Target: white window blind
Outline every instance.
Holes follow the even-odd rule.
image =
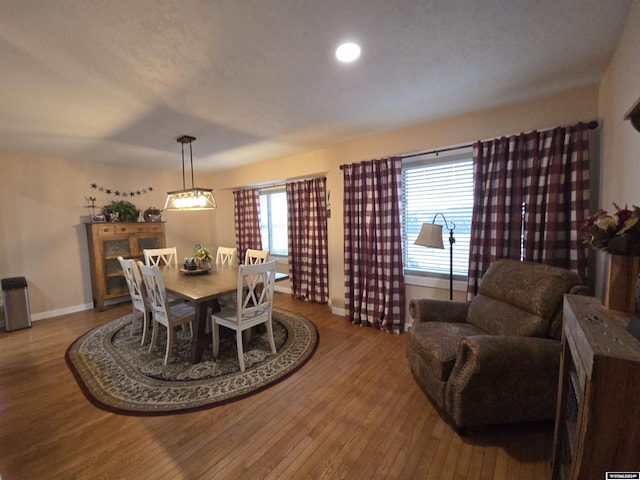
[[[473,170],[470,152],[467,158],[430,163],[412,164],[403,167],[403,258],[405,271],[409,273],[421,273],[450,275],[450,254],[449,231],[439,214],[434,223],[443,225],[443,238],[444,250],[414,245],[423,223],[432,223],[437,213],[442,213],[449,224],[454,223],[453,268],[454,276],[467,277],[471,220],[473,205]]]
[[[265,192],[260,194],[260,227],[263,250],[267,250],[274,255],[278,255],[287,256],[288,252],[287,210],[287,204],[286,191],[282,190]]]

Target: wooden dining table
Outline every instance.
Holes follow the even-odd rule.
[[[205,331],[210,307],[214,313],[219,310],[218,298],[229,294],[236,294],[238,285],[238,266],[220,265],[214,264],[207,273],[191,272],[184,272],[182,266],[175,266],[167,265],[159,267],[162,275],[166,291],[178,297],[195,303],[196,310],[193,328],[193,336],[191,348],[191,362],[195,364],[201,361],[203,350],[209,346],[211,340]],[[288,274],[276,273],[276,281],[287,278]]]
[[[219,308],[217,299],[222,296],[237,292],[238,266],[229,266],[213,265],[209,273],[189,272],[181,271],[182,267],[167,265],[160,267],[166,291],[176,296],[195,303],[196,311],[193,326],[193,336],[191,348],[191,362],[195,364],[201,360],[203,351],[211,343],[205,330],[210,306],[216,312]]]

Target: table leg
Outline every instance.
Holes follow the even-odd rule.
[[[208,317],[210,308],[214,311],[219,311],[218,302],[215,300],[211,302],[201,302],[196,304],[196,310],[193,328],[194,328],[191,350],[191,362],[195,364],[201,361],[203,352],[211,343],[211,339],[206,332],[207,317]]]

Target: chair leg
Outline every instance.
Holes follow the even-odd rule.
[[[143,324],[143,329],[142,334],[141,345],[145,344],[147,339],[149,326],[149,318],[146,310],[143,314],[142,318]]]
[[[151,353],[156,343],[159,326],[160,325],[155,322],[152,326],[152,333],[151,340],[148,352]]]
[[[166,366],[172,350],[174,338],[174,331],[173,327],[169,326],[167,328],[167,343],[165,356],[164,361],[164,365]]]
[[[243,352],[243,341],[242,343],[243,336],[243,332],[241,331],[236,331],[236,339],[238,355],[240,369],[243,373],[245,370],[245,368]]]
[[[270,320],[266,322],[269,340],[270,345],[272,353],[272,354],[276,354],[276,349],[274,340],[273,329],[273,324],[271,320]]]
[[[131,328],[130,332],[130,336],[133,336],[136,324],[137,317],[136,314],[136,310],[134,306],[132,314]]]

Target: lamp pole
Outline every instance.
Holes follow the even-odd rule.
[[[455,228],[455,222],[448,222],[443,214],[438,212],[434,215],[433,222],[434,224],[438,215],[442,216],[445,223],[447,229],[449,229],[450,256],[450,276],[449,280],[450,292],[450,300],[453,300],[453,244],[455,243],[455,239],[453,235],[453,232]]]
[[[450,277],[449,281],[450,285],[450,300],[453,300],[453,244],[455,243],[455,239],[453,235],[453,229],[455,228],[455,224],[453,224],[454,228],[450,229],[449,239],[450,247]]]

